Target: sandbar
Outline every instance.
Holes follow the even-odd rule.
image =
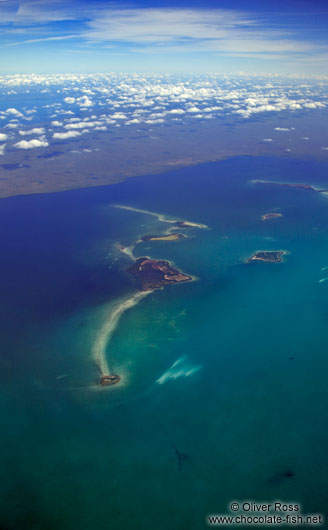
[[[176,233],[167,233],[169,234],[159,235],[146,235],[141,237],[141,241],[174,241],[187,237],[182,234]]]

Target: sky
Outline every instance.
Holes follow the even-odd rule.
[[[0,40],[1,74],[22,73],[42,73],[147,72],[196,73],[215,72],[222,73],[239,72],[307,75],[328,75],[328,1],[264,0],[138,0],[134,1],[68,0],[0,0]]]

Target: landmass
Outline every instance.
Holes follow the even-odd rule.
[[[118,375],[113,374],[109,375],[102,375],[100,379],[99,384],[102,386],[110,386],[118,383],[121,379],[122,378]]]
[[[258,251],[247,260],[248,263],[256,261],[261,261],[273,263],[281,262],[282,260],[282,256],[287,253],[284,251]]]
[[[126,270],[131,274],[136,276],[141,283],[141,288],[143,291],[147,291],[160,288],[166,285],[188,281],[192,281],[192,277],[184,274],[172,267],[168,261],[150,259],[146,257],[142,257],[137,259],[135,263]]]
[[[156,235],[146,235],[142,237],[141,236],[141,241],[175,241],[185,237],[187,237],[182,234],[176,233],[172,234],[168,234],[160,236]]]
[[[252,180],[254,181],[250,181],[254,184],[261,184],[274,185],[282,187],[296,188],[303,189],[309,191],[313,191],[319,193],[326,193],[328,190],[326,189],[320,189],[308,184],[300,183],[287,183],[274,181],[258,180]]]
[[[194,227],[201,228],[207,228],[207,225],[206,225],[199,223],[195,223],[188,221],[176,221],[175,224],[177,227],[182,228],[196,228]]]
[[[264,221],[271,219],[278,218],[282,217],[284,215],[281,213],[269,212],[267,213],[262,215],[261,219]]]

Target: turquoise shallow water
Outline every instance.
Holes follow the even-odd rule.
[[[327,406],[328,282],[318,282],[328,274],[328,248],[327,241],[328,197],[301,189],[250,185],[251,178],[304,183],[325,187],[326,166],[322,163],[270,158],[237,158],[153,177],[135,178],[117,186],[0,201],[1,237],[1,436],[0,526],[4,528],[39,529],[202,529],[208,513],[225,513],[231,499],[276,500],[301,502],[305,513],[325,513],[327,504]],[[207,224],[210,230],[185,229],[188,238],[175,242],[145,242],[136,247],[135,254],[172,260],[181,270],[199,277],[195,282],[173,286],[150,294],[122,316],[105,352],[110,368],[122,374],[125,385],[100,392],[96,384],[99,372],[91,354],[100,331],[118,303],[136,293],[136,282],[124,271],[131,261],[117,250],[117,243],[128,246],[145,233],[160,233],[168,227],[150,215],[112,208],[117,203]],[[282,264],[243,263],[253,252],[266,249],[290,251]],[[284,213],[281,219],[263,222],[260,215],[273,210]],[[187,456],[180,470],[172,443]]]

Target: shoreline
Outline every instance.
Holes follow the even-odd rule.
[[[163,174],[186,169],[211,165],[215,165],[230,159],[242,158],[246,157],[253,158],[269,158],[307,160],[315,160],[319,162],[328,160],[324,152],[303,153],[301,154],[292,152],[288,153],[273,153],[251,150],[246,152],[242,149],[238,149],[234,152],[224,152],[200,159],[188,158],[190,159],[154,162],[151,167],[141,167],[136,171],[125,171],[121,172],[115,171],[113,174],[100,177],[98,181],[90,180],[89,176],[77,180],[68,181],[72,174],[65,175],[66,180],[58,182],[57,175],[49,181],[42,183],[35,179],[35,175],[30,175],[25,178],[24,175],[19,175],[19,181],[15,175],[11,175],[15,180],[15,184],[12,183],[14,179],[3,181],[0,187],[0,199],[11,199],[20,197],[31,196],[50,195],[68,192],[87,190],[93,190],[96,188],[107,188],[111,186],[116,186],[124,183],[131,179],[136,179],[140,177],[156,177]],[[7,176],[4,171],[2,173],[3,178]],[[39,175],[43,174],[44,170],[43,168]]]
[[[119,302],[114,309],[110,311],[110,313],[102,327],[98,333],[93,349],[93,358],[100,371],[100,376],[103,377],[107,375],[113,375],[108,362],[106,351],[109,342],[113,334],[116,329],[121,318],[125,312],[138,304],[140,300],[153,292],[152,289],[148,291],[138,291],[128,298],[126,298]]]

